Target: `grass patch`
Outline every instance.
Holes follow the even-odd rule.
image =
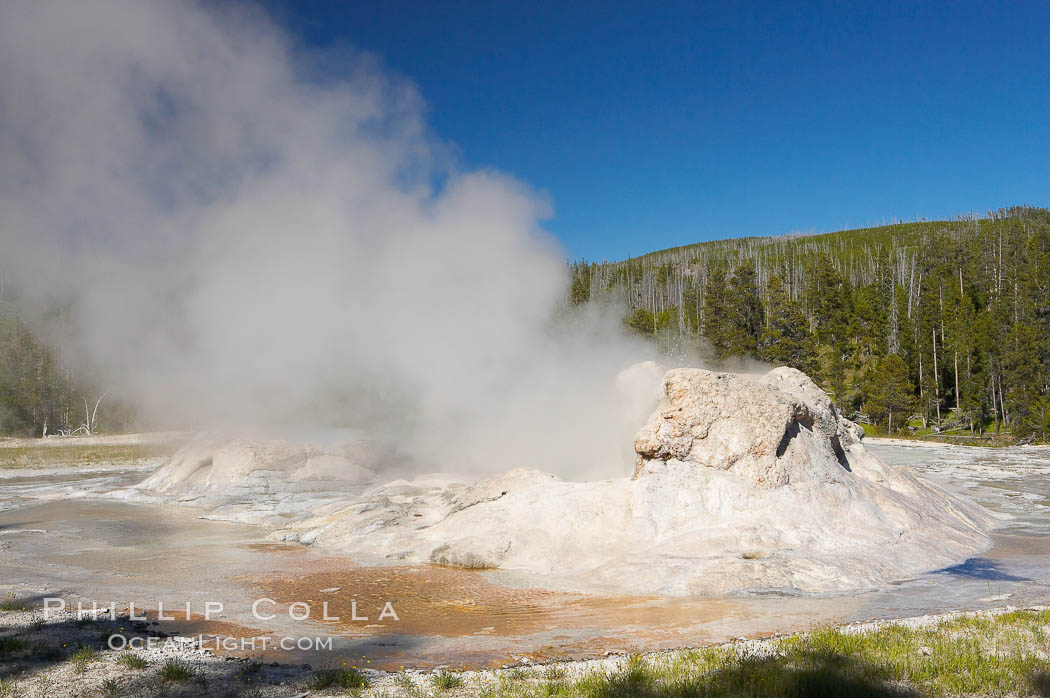
[[[101,695],[111,697],[120,695],[122,688],[121,684],[115,679],[106,679],[100,686],[99,691]]]
[[[462,676],[446,669],[441,669],[431,674],[431,682],[438,690],[448,690],[462,687],[464,683]]]
[[[14,696],[14,687],[13,680],[5,680],[0,676],[0,698],[8,698]]]
[[[25,446],[0,446],[0,468],[38,467],[60,465],[71,465],[82,466],[116,462],[135,462],[168,455],[174,452],[176,446],[164,444],[134,445],[82,445],[73,441],[57,445],[41,442],[41,445]]]
[[[506,672],[507,677],[513,681],[524,681],[528,679],[530,675],[528,671],[521,667],[513,667]]]
[[[989,447],[996,448],[1016,445],[1020,439],[1006,432],[996,433],[987,431],[983,434],[971,434],[967,428],[946,429],[942,431],[935,431],[929,428],[916,427],[912,429],[904,429],[889,433],[884,429],[868,424],[861,424],[866,437],[887,438],[954,445],[965,445]]]
[[[17,598],[12,594],[0,602],[0,611],[5,611],[14,612],[27,610],[29,603],[27,599]]]
[[[418,685],[408,673],[404,672],[399,672],[394,679],[394,684],[401,690],[399,695],[405,698],[429,698],[433,695],[422,685]]]
[[[736,647],[702,649],[646,658],[633,656],[613,672],[595,671],[573,680],[564,680],[565,674],[525,676],[506,671],[499,685],[489,694],[496,697],[537,698],[542,696],[606,698],[634,696],[641,698],[780,698],[942,696],[981,695],[1050,696],[1050,663],[1045,657],[1050,645],[1050,611],[1019,611],[992,617],[980,616],[954,619],[929,628],[890,627],[858,634],[830,628],[774,642],[757,655]]]
[[[140,670],[147,668],[150,664],[146,659],[129,651],[123,651],[117,658],[116,663],[120,666],[131,669]]]
[[[361,671],[355,668],[337,668],[335,669],[322,669],[307,681],[307,686],[312,690],[324,690],[330,688],[352,689],[365,688],[369,685],[367,678]]]
[[[88,664],[96,659],[98,655],[97,651],[93,648],[82,644],[72,655],[71,660],[75,673],[83,673],[86,669]]]
[[[168,659],[157,674],[160,680],[166,682],[184,683],[194,681],[200,683],[204,683],[204,677],[188,663],[179,659]]]

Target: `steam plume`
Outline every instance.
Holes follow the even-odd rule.
[[[556,321],[565,291],[564,253],[538,224],[552,210],[544,195],[497,171],[463,171],[425,124],[423,100],[412,84],[389,74],[369,56],[357,56],[334,78],[310,78],[305,54],[258,9],[183,2],[103,0],[89,3],[8,2],[0,6],[0,231],[5,270],[39,308],[58,298],[72,305],[60,322],[39,325],[65,352],[65,359],[96,372],[108,387],[136,401],[157,420],[190,424],[349,425],[379,435],[438,467],[498,469],[521,465],[568,471],[611,467],[619,474],[625,437],[613,392],[614,372],[647,352],[623,337],[615,320],[594,312]]]

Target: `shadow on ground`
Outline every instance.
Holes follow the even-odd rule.
[[[274,662],[277,652],[269,652],[268,661],[250,659],[214,658],[204,661],[190,651],[161,655],[141,652],[141,646],[128,652],[111,648],[110,637],[120,635],[125,640],[154,638],[159,647],[172,638],[147,622],[133,621],[126,616],[110,619],[76,618],[69,614],[60,619],[30,622],[20,610],[38,607],[42,596],[7,599],[11,613],[0,612],[0,695],[1,697],[45,694],[119,696],[159,696],[173,698],[216,696],[227,698],[257,696],[304,696],[314,690],[336,691],[341,695],[361,685],[362,675],[335,659],[313,665]],[[349,643],[340,648],[344,652],[366,654],[366,644],[376,638],[365,638],[359,643]],[[420,640],[413,638],[399,642],[399,647],[410,649]],[[123,655],[134,655],[138,663],[116,661]]]
[[[975,557],[967,560],[961,564],[937,570],[934,574],[944,574],[982,580],[993,581],[1024,582],[1033,580],[1029,578],[1012,575],[1002,570],[1001,565],[993,560]]]
[[[8,680],[43,671],[69,660],[82,646],[96,651],[108,637],[100,635],[100,629],[94,625],[94,621],[63,620],[57,622],[0,630],[0,679]],[[30,606],[29,598],[5,602],[5,604]]]
[[[1030,685],[1034,694],[1038,696],[1050,698],[1050,670],[1035,671],[1030,678]]]
[[[886,670],[876,665],[855,658],[833,653],[802,653],[787,661],[781,658],[762,658],[756,657],[737,659],[723,667],[695,677],[657,679],[644,664],[636,665],[578,693],[593,698],[617,698],[631,696],[642,698],[736,698],[740,696],[755,698],[909,698],[921,696],[921,692],[894,682]]]

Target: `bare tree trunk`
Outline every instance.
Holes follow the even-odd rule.
[[[899,354],[900,349],[899,342],[899,327],[897,306],[893,292],[891,290],[891,299],[890,330],[888,342],[888,350],[890,354]]]
[[[922,405],[921,413],[923,425],[923,430],[928,429],[928,408],[925,402],[923,382],[923,375],[922,354],[921,349],[918,353],[919,384],[920,398],[920,405]]]
[[[1003,241],[1002,232],[1000,229],[999,234],[999,255],[997,271],[996,288],[996,292],[997,296],[1000,296],[1002,291],[1002,279],[1003,275],[1002,270],[1003,261],[1002,256]]]
[[[958,354],[956,350],[954,353],[954,363],[955,385],[956,406],[956,410],[960,410],[961,406],[959,384]]]
[[[1000,405],[1003,417],[1003,421],[1004,425],[1009,423],[1008,415],[1003,399],[1003,392],[1001,378],[1001,372],[998,377],[999,395]]]
[[[101,394],[97,400],[91,415],[90,431],[95,431],[97,428],[97,411],[102,400],[108,393],[108,391]]]
[[[999,426],[1000,420],[999,407],[996,398],[995,377],[993,373],[991,380],[991,393],[996,434],[999,434]]]
[[[937,335],[936,327],[934,325],[933,330],[933,349],[934,375],[935,401],[938,428],[940,425],[941,421],[939,397],[939,375],[937,365],[937,353],[936,349]]]

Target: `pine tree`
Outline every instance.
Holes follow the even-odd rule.
[[[704,315],[703,326],[703,335],[712,346],[718,358],[725,358],[731,354],[731,331],[728,294],[728,281],[726,272],[723,267],[716,267],[708,277],[703,296]]]
[[[643,308],[637,308],[633,312],[624,322],[628,327],[642,335],[649,336],[655,335],[656,331],[656,321],[653,314]]]
[[[816,339],[821,343],[841,347],[848,339],[848,330],[851,312],[848,281],[838,272],[827,255],[820,255],[816,260],[806,287],[805,296],[807,309],[814,322]]]
[[[726,355],[757,356],[763,323],[763,309],[756,278],[754,263],[747,259],[735,269],[728,283],[728,295],[726,299],[727,329]]]
[[[908,376],[908,369],[902,358],[895,354],[888,354],[880,360],[876,370],[870,378],[868,408],[871,414],[878,419],[882,417],[886,417],[888,433],[893,433],[894,415],[905,416],[913,409],[915,400],[915,389]]]
[[[587,302],[590,297],[590,283],[591,269],[589,264],[585,261],[572,266],[572,280],[570,290],[570,301],[573,305],[577,305]]]
[[[767,300],[765,304],[765,327],[762,333],[760,355],[763,360],[775,365],[786,365],[809,373],[815,369],[816,365],[815,347],[808,332],[808,325],[800,304],[790,298],[779,276],[773,274],[767,282]]]

